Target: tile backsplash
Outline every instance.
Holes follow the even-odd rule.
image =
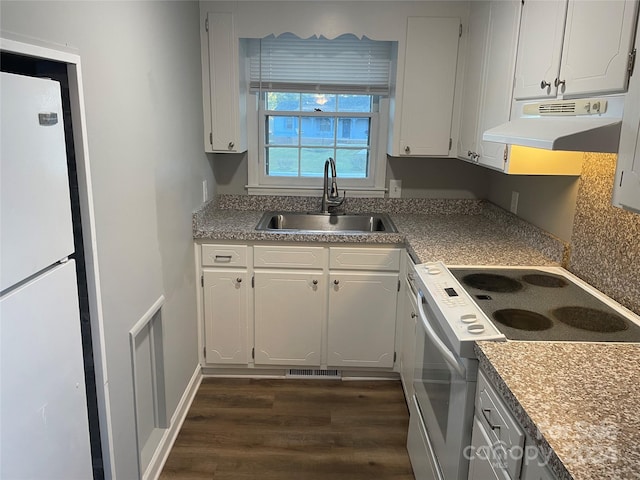
[[[612,206],[611,199],[615,173],[616,155],[606,154],[586,153],[580,182],[571,241],[571,253],[568,269],[583,279],[636,313],[640,315],[640,215],[629,212]]]

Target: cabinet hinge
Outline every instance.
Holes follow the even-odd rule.
[[[452,148],[452,138],[450,138],[449,141],[449,147],[448,145],[449,152]]]
[[[634,48],[629,54],[628,67],[629,76],[630,78],[633,74],[635,65],[636,55],[636,48]]]
[[[255,288],[255,276],[252,276],[251,283],[252,288]]]
[[[254,358],[255,360],[255,348],[252,348],[251,356],[253,360]]]
[[[463,37],[462,36],[462,30],[463,28],[461,23],[459,26],[459,38]]]
[[[204,287],[204,277],[205,276],[201,275],[201,286]]]
[[[624,171],[621,171],[619,187],[622,187],[623,183],[623,181]]]
[[[205,20],[205,29],[207,33],[209,30],[209,22],[207,17]]]
[[[210,144],[213,145],[213,137],[212,132],[210,132],[209,137]]]
[[[399,293],[401,286],[401,282],[402,281],[398,280],[397,285],[397,290]]]
[[[506,144],[504,147],[503,159],[505,166],[508,158],[508,147]]]
[[[203,347],[203,356],[206,360],[206,347],[207,346]]]
[[[396,361],[397,356],[397,352],[394,352],[393,363],[397,362]]]

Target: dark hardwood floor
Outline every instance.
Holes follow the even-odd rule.
[[[174,479],[275,480],[289,479],[314,480],[414,479],[406,448],[408,413],[399,381],[350,381],[328,380],[215,379],[209,378],[203,381],[161,475],[162,480]]]

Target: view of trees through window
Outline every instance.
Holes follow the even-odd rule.
[[[265,130],[264,147],[266,175],[277,176],[315,177],[322,176],[325,160],[332,156],[336,161],[338,176],[348,178],[367,178],[369,171],[370,149],[370,135],[374,97],[370,95],[311,93],[266,92],[264,99],[264,114]]]

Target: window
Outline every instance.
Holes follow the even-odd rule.
[[[377,97],[370,95],[330,94],[324,93],[312,94],[299,92],[265,92],[261,100],[260,116],[262,129],[260,137],[260,150],[265,177],[292,177],[299,178],[322,177],[324,164],[328,157],[334,158],[340,178],[365,179],[370,176],[371,140],[371,129],[377,114],[372,110]]]
[[[341,36],[334,40],[322,38],[300,39],[289,33],[278,37],[249,41],[249,72],[251,96],[257,106],[257,124],[248,126],[250,138],[255,138],[255,148],[249,148],[249,193],[264,193],[265,189],[280,193],[295,189],[295,193],[314,192],[321,187],[325,161],[330,157],[335,158],[340,189],[363,190],[370,194],[383,195],[386,160],[385,147],[387,123],[389,83],[391,67],[391,43],[360,39],[352,35]]]

